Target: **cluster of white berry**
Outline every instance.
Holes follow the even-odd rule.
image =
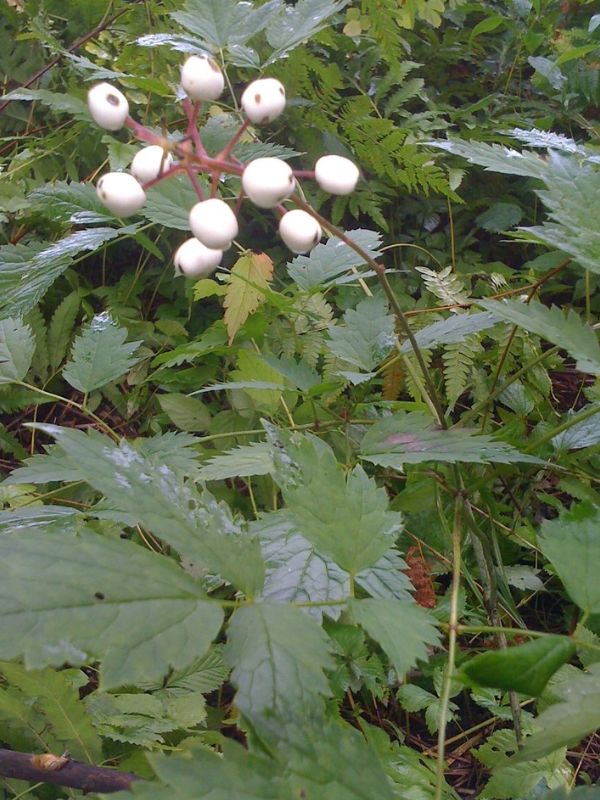
[[[134,214],[144,205],[147,186],[178,171],[186,171],[192,179],[200,198],[190,211],[189,222],[193,237],[185,241],[173,256],[176,270],[192,278],[209,274],[220,264],[224,250],[230,247],[239,230],[235,213],[227,203],[217,197],[203,198],[202,191],[194,178],[195,172],[210,172],[213,176],[213,194],[221,174],[229,172],[240,176],[243,194],[260,208],[274,208],[280,212],[279,232],[284,243],[295,253],[306,253],[319,242],[323,233],[318,222],[308,211],[298,209],[288,210],[280,205],[295,192],[297,177],[286,161],[273,157],[257,158],[244,165],[229,153],[249,123],[262,124],[273,121],[283,112],[286,102],[285,88],[277,79],[263,78],[251,82],[242,93],[241,104],[246,120],[232,140],[216,158],[208,158],[196,133],[179,142],[167,142],[131,119],[127,99],[119,90],[106,83],[97,84],[88,92],[88,106],[93,119],[103,128],[115,131],[127,124],[142,139],[153,143],[141,149],[133,159],[130,173],[113,172],[102,175],[97,184],[98,196],[110,211],[122,218]],[[221,69],[210,57],[193,55],[186,60],[181,71],[181,84],[188,98],[188,119],[193,127],[200,102],[216,100],[224,90],[225,82]],[[348,158],[327,154],[316,161],[314,177],[320,187],[333,194],[346,195],[354,190],[359,178],[359,169]]]

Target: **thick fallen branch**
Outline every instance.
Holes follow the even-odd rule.
[[[100,767],[56,756],[28,754],[0,748],[0,777],[18,779],[34,782],[45,782],[79,789],[86,793],[108,793],[130,789],[132,782],[141,779],[137,775],[104,767]]]

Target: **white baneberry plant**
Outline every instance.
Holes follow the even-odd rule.
[[[322,238],[321,218],[304,202],[299,185],[300,178],[314,178],[321,188],[333,194],[346,195],[355,189],[360,177],[359,168],[349,159],[335,155],[322,156],[313,171],[296,171],[280,158],[264,157],[242,163],[232,152],[251,123],[262,125],[270,123],[284,112],[287,92],[279,80],[267,77],[250,82],[242,93],[241,102],[244,118],[230,140],[217,156],[209,156],[203,143],[199,126],[203,101],[215,101],[224,92],[225,80],[219,65],[208,55],[191,55],[181,68],[181,84],[186,96],[182,103],[187,120],[187,128],[182,138],[160,136],[130,117],[127,98],[108,83],[97,84],[88,92],[88,104],[92,117],[100,126],[112,131],[127,127],[145,146],[136,153],[129,173],[108,173],[98,180],[97,193],[104,205],[117,216],[126,217],[139,211],[145,202],[147,189],[179,173],[188,175],[199,201],[189,210],[189,226],[194,237],[181,244],[174,257],[176,273],[192,277],[207,275],[219,265],[224,251],[230,248],[238,232],[237,210],[245,197],[260,209],[271,209],[278,215],[281,240],[295,253],[308,253]],[[239,176],[240,194],[231,205],[218,196],[219,181],[223,175]],[[211,189],[208,197],[197,178],[200,174],[209,176]]]

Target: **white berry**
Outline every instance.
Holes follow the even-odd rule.
[[[359,171],[356,165],[350,159],[335,155],[322,156],[316,163],[315,168],[315,177],[317,182],[322,189],[336,195],[347,195],[355,190],[359,177]]]
[[[284,242],[291,251],[295,253],[305,253],[312,249],[319,241],[322,235],[322,231],[318,222],[308,213],[300,209],[296,209],[287,212],[282,217],[279,224],[279,233]]]
[[[131,168],[131,172],[136,179],[142,183],[151,181],[169,170],[173,162],[173,158],[171,154],[167,152],[159,145],[150,145],[139,150],[132,161]]]
[[[131,175],[127,173],[115,172],[103,175],[99,180],[96,187],[98,196],[105,206],[116,216],[125,217],[132,215],[142,207],[146,198],[144,190],[138,181]]]
[[[246,88],[241,97],[241,105],[246,115],[251,122],[258,123],[264,123],[271,122],[283,112],[286,102],[286,96],[284,87],[281,82],[273,78],[265,78],[253,81]]]
[[[271,157],[253,159],[246,167],[242,175],[242,186],[247,197],[256,205],[262,208],[273,208],[292,194],[296,185],[292,170],[288,164],[280,159]]]
[[[174,256],[174,262],[177,273],[193,278],[202,277],[211,274],[216,268],[220,264],[223,254],[221,250],[208,248],[196,238],[190,238],[179,247]]]
[[[192,55],[184,63],[181,70],[181,83],[184,90],[191,99],[196,101],[209,100],[214,100],[220,96],[223,91],[225,82],[223,74],[217,63],[207,55]]]
[[[98,125],[108,130],[115,131],[121,128],[129,114],[129,104],[123,93],[108,83],[104,82],[96,85],[88,91],[88,106],[91,116]]]
[[[230,247],[233,239],[238,235],[238,224],[235,214],[225,202],[215,197],[195,204],[192,208],[189,215],[190,227],[195,237],[201,241],[208,248],[219,250],[224,250]]]

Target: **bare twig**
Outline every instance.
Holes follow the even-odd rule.
[[[6,749],[0,749],[0,775],[6,778],[25,780],[36,783],[43,782],[79,789],[86,793],[108,793],[130,789],[132,782],[142,779],[135,774],[97,766],[59,757],[53,757],[44,761],[44,756],[18,752]]]

